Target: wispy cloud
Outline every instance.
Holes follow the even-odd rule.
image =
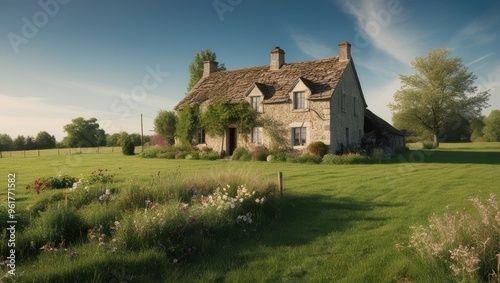
[[[127,90],[107,85],[100,84],[93,82],[84,81],[66,80],[50,80],[55,84],[81,91],[84,91],[90,94],[104,95],[114,97],[121,97],[121,95],[127,92]]]
[[[288,31],[290,35],[294,42],[301,51],[307,55],[315,59],[321,59],[333,56],[337,53],[330,47],[319,40],[310,35],[295,28],[289,28]]]
[[[366,47],[366,40],[370,43],[378,50],[408,66],[416,56],[420,55],[420,51],[425,39],[433,33],[419,30],[413,26],[403,24],[408,20],[404,5],[408,2],[400,2],[399,6],[395,8],[388,8],[386,1],[358,0],[337,0],[337,2],[346,12],[354,17],[356,24],[355,30],[356,34],[353,41],[353,48],[362,48]]]
[[[493,26],[498,25],[497,20],[495,15],[495,20],[487,18],[482,19],[473,21],[465,24],[458,32],[453,41],[455,45],[467,43],[468,47],[480,46],[488,44],[495,41],[499,39],[497,31]]]
[[[467,64],[466,65],[466,66],[470,66],[474,64],[482,61],[491,56],[495,54],[495,53],[492,52],[492,53],[487,54]]]
[[[47,99],[36,97],[16,97],[4,94],[0,94],[0,99],[2,102],[0,122],[0,128],[4,132],[13,134],[13,138],[17,135],[35,135],[40,131],[45,131],[55,135],[59,140],[63,135],[63,126],[71,121],[71,119],[80,116],[85,116],[90,111],[77,107],[56,105],[47,102]],[[19,113],[23,113],[23,117],[19,119]]]

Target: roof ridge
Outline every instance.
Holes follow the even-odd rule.
[[[340,57],[338,56],[335,56],[327,58],[313,60],[303,61],[288,63],[283,64],[281,68],[280,69],[284,67],[285,66],[291,66],[297,64],[311,64],[320,62],[325,61],[329,61],[333,59],[337,59]],[[269,68],[269,65],[261,65],[259,66],[245,67],[243,68],[227,70],[221,71],[217,71],[210,74],[211,75],[219,73],[225,73],[235,71],[241,71],[259,68]]]

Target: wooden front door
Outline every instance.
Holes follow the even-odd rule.
[[[228,139],[227,150],[228,150],[227,154],[231,156],[236,148],[237,146],[237,129],[235,128],[228,128]]]

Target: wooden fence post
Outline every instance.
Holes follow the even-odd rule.
[[[283,176],[282,172],[278,172],[278,186],[280,194],[280,197],[284,196],[283,195]]]

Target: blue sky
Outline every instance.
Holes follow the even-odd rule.
[[[63,126],[76,117],[95,117],[107,133],[140,131],[140,114],[144,114],[144,133],[152,134],[153,120],[160,109],[170,110],[184,97],[189,76],[188,66],[197,52],[208,48],[217,54],[217,60],[229,69],[235,69],[269,64],[269,51],[277,45],[285,50],[287,63],[326,58],[338,55],[338,42],[349,41],[352,45],[352,52],[368,107],[382,118],[391,121],[392,116],[387,106],[399,86],[398,74],[412,74],[410,62],[417,56],[425,56],[430,48],[446,47],[452,51],[452,56],[459,56],[477,77],[476,84],[480,90],[491,89],[490,107],[483,112],[487,115],[493,109],[500,109],[500,22],[498,18],[500,2],[492,0],[477,1],[347,0],[311,1],[299,0],[277,1],[248,0],[170,1],[150,0],[146,1],[48,0],[33,1],[1,0],[0,5],[0,133],[8,133],[13,139],[18,135],[35,135],[44,129],[60,140],[64,137]]]

